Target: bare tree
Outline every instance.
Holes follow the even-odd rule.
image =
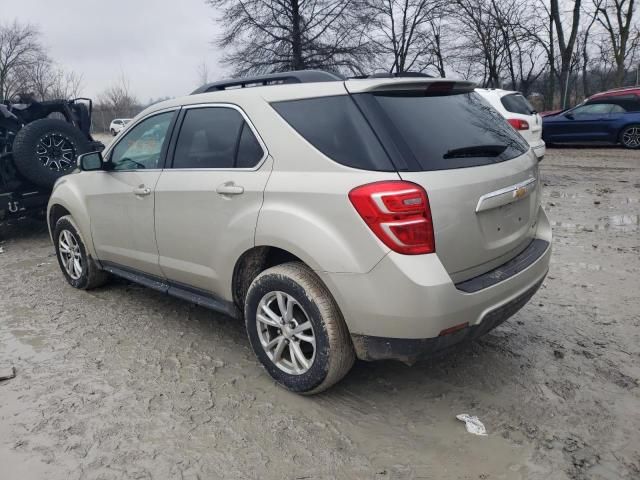
[[[450,39],[448,34],[450,30],[449,25],[445,23],[444,17],[444,13],[440,12],[437,16],[429,21],[429,31],[427,35],[428,40],[427,51],[430,52],[431,62],[434,66],[439,76],[443,78],[446,76],[446,68],[445,57],[447,53],[446,45],[451,44]]]
[[[83,88],[83,76],[73,71],[65,71],[59,68],[54,71],[54,80],[50,90],[47,96],[48,99],[60,98],[65,99],[76,98],[80,96]]]
[[[506,47],[503,36],[499,29],[491,0],[455,0],[451,4],[451,13],[457,21],[457,32],[459,37],[465,40],[458,48],[460,52],[458,59],[463,62],[476,63],[481,62],[480,71],[483,87],[500,87],[502,83],[502,71],[505,59],[504,55]]]
[[[562,16],[560,0],[550,0],[550,17],[554,25],[557,41],[560,64],[559,74],[560,90],[561,93],[560,102],[562,108],[566,107],[568,99],[569,85],[569,80],[577,35],[580,23],[581,5],[581,0],[574,0],[568,37],[566,36],[565,27],[566,20],[564,14]]]
[[[36,28],[27,24],[23,25],[16,21],[7,25],[0,25],[0,99],[11,97],[24,87],[24,77],[18,74],[35,63],[43,54],[43,49],[39,39],[39,33]]]
[[[221,12],[218,22],[224,29],[224,34],[216,41],[220,47],[231,51],[223,59],[224,63],[231,66],[238,75],[306,69],[345,70],[351,72],[362,72],[361,67],[370,54],[362,27],[361,0],[205,0],[208,4]]]
[[[490,12],[494,19],[496,27],[501,34],[504,47],[504,65],[509,76],[511,88],[519,90],[524,94],[528,95],[533,84],[541,75],[544,70],[543,52],[535,36],[531,34],[530,27],[535,21],[533,13],[533,3],[528,0],[521,0],[510,2],[491,0]]]
[[[98,101],[102,108],[110,112],[115,117],[130,117],[137,113],[139,101],[131,91],[129,82],[123,73],[114,83],[98,96]]]
[[[581,60],[583,91],[584,96],[587,97],[591,95],[591,89],[589,79],[589,68],[593,65],[590,56],[590,33],[596,21],[598,13],[598,10],[603,0],[593,0],[594,7],[594,11],[588,15],[591,18],[585,29],[584,29],[579,33],[577,42],[578,46],[577,50],[581,52]]]
[[[382,64],[384,69],[392,73],[402,73],[410,71],[422,72],[430,67],[435,67],[440,74],[444,69],[443,59],[437,57],[442,55],[442,46],[437,16],[442,4],[441,0],[368,0],[366,18],[371,20],[365,30],[373,48]]]
[[[207,62],[203,61],[196,67],[197,83],[198,86],[204,85],[210,82],[209,69]]]
[[[635,0],[605,0],[597,3],[596,8],[596,15],[597,20],[605,31],[609,39],[612,55],[616,65],[615,77],[614,81],[616,86],[623,86],[626,70],[629,65],[630,61],[633,60],[640,41],[640,32],[637,27],[633,32],[634,25],[632,22],[636,7]]]

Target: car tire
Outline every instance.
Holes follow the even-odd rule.
[[[625,148],[632,149],[640,149],[640,124],[633,124],[629,125],[622,129],[619,136],[619,141]]]
[[[96,288],[105,284],[109,279],[109,274],[98,267],[98,266],[88,253],[84,243],[74,222],[71,216],[63,216],[57,221],[53,230],[53,240],[59,265],[64,276],[69,284],[75,288],[85,290]]]
[[[328,290],[316,274],[302,263],[292,262],[269,268],[257,276],[249,287],[245,302],[245,317],[247,333],[254,352],[269,374],[281,385],[293,392],[308,395],[322,392],[343,378],[351,368],[355,360],[355,354],[348,330],[338,306]],[[264,310],[265,306],[270,310],[271,314]],[[291,315],[286,314],[290,309]]]
[[[113,129],[111,129],[111,133],[113,137],[114,135],[114,138],[117,134],[117,132]]]
[[[26,179],[39,186],[46,188],[51,188],[57,179],[73,171],[76,167],[77,155],[91,151],[91,144],[81,131],[65,121],[51,118],[36,120],[24,126],[16,135],[12,149],[15,167]]]

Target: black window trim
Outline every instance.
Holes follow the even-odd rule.
[[[179,115],[180,105],[152,112],[134,122],[130,121],[125,130],[122,130],[118,139],[108,146],[103,156],[106,162],[110,165],[113,152],[119,143],[122,142],[130,131],[143,122],[155,116],[170,112],[175,112],[167,129],[167,134],[164,139],[157,168],[151,169],[144,169],[138,168],[115,170],[110,169],[102,171],[111,173],[130,172],[134,172],[138,171],[145,172],[153,172],[161,171],[166,167],[166,163],[168,156],[168,152]]]
[[[199,104],[183,105],[174,130],[169,147],[169,151],[164,169],[174,171],[256,171],[260,169],[270,154],[264,142],[246,113],[237,105],[229,103],[197,103]],[[236,146],[234,158],[234,165],[237,165],[237,160],[239,140],[243,130],[244,125],[248,125],[250,129],[263,151],[263,155],[253,168],[239,168],[235,167],[227,168],[174,168],[173,166],[175,159],[175,153],[177,142],[187,111],[195,108],[226,108],[235,110],[240,113],[244,121],[243,126],[239,131],[236,141]]]

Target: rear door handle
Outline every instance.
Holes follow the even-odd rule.
[[[133,193],[137,196],[147,196],[151,194],[151,189],[142,185],[138,187],[133,189]]]
[[[223,195],[238,195],[244,193],[244,187],[236,185],[232,182],[225,182],[217,187],[216,190],[217,193]]]

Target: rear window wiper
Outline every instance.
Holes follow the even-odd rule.
[[[476,157],[495,157],[503,153],[507,149],[508,145],[494,144],[489,144],[485,145],[479,145],[464,147],[449,150],[443,155],[443,159]]]

